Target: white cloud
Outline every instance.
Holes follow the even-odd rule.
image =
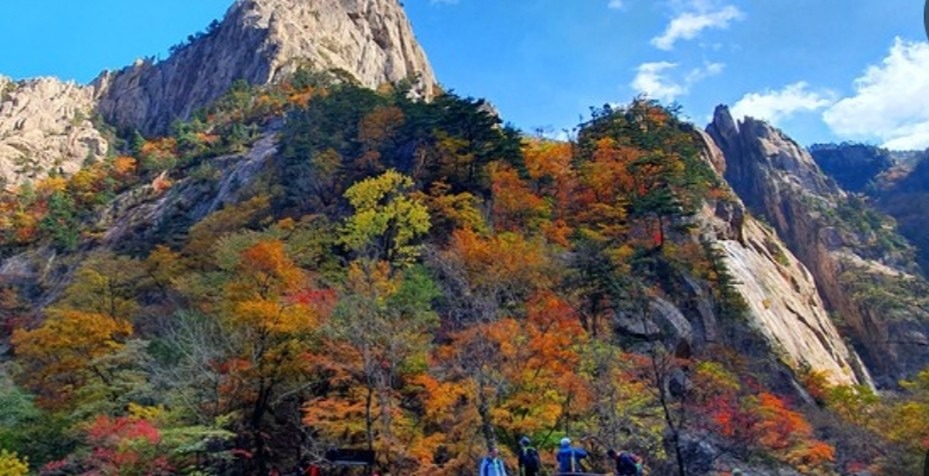
[[[703,68],[697,68],[690,71],[686,77],[686,83],[690,85],[708,77],[720,74],[724,70],[725,65],[721,63],[706,63]]]
[[[650,62],[641,64],[637,69],[637,73],[630,85],[637,93],[643,94],[650,98],[659,100],[663,102],[672,102],[678,97],[688,93],[692,85],[710,76],[716,75],[721,73],[726,65],[719,63],[707,63],[701,68],[694,68],[679,79],[674,79],[670,73],[677,68],[677,64],[668,62]]]
[[[608,4],[608,8],[613,9],[621,9],[624,5],[623,0],[610,0]]]
[[[657,48],[670,51],[678,40],[689,40],[695,38],[702,31],[708,29],[726,29],[732,21],[743,18],[744,14],[735,5],[729,5],[719,8],[711,8],[707,2],[695,0],[691,4],[688,10],[680,12],[677,16],[672,19],[661,36],[656,37],[651,40],[651,44]]]
[[[887,55],[879,65],[871,65],[854,83],[855,95],[838,101],[823,113],[823,119],[836,135],[850,139],[877,139],[882,141],[884,147],[895,149],[921,149],[929,147],[929,42],[910,42],[897,38]]]
[[[810,91],[806,82],[801,81],[787,86],[777,91],[768,90],[762,93],[748,93],[733,105],[731,111],[734,118],[739,119],[747,116],[767,121],[776,125],[780,121],[788,118],[799,112],[819,110],[830,106],[833,102],[833,93],[826,91]]]
[[[684,93],[685,91],[683,86],[674,82],[670,79],[664,76],[663,72],[672,69],[676,68],[677,64],[666,62],[653,62],[641,64],[637,69],[637,73],[630,86],[638,92],[655,99],[668,102],[672,101],[678,96]]]

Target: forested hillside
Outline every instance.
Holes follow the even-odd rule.
[[[733,209],[739,202],[708,160],[702,135],[673,111],[647,99],[596,110],[568,143],[527,137],[504,125],[485,102],[444,92],[430,102],[411,101],[403,84],[374,91],[356,86],[348,78],[303,71],[274,86],[237,85],[216,103],[175,126],[168,137],[144,137],[130,130],[110,131],[111,154],[68,176],[55,174],[0,196],[3,273],[1,309],[5,353],[0,391],[0,472],[52,474],[263,474],[321,458],[328,447],[375,449],[379,471],[396,475],[474,475],[478,459],[495,443],[512,465],[520,436],[529,436],[550,468],[559,438],[586,438],[592,470],[607,471],[606,447],[628,448],[643,456],[651,474],[705,474],[742,468],[756,474],[913,473],[929,434],[929,370],[902,384],[904,392],[880,399],[868,385],[841,384],[828,373],[790,363],[748,318],[749,308],[701,217],[702,209]],[[717,327],[698,330],[696,315]]]

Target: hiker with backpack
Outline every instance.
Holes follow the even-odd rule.
[[[587,451],[581,448],[576,448],[571,446],[571,440],[566,437],[561,439],[559,450],[556,455],[558,471],[557,475],[570,475],[582,473],[585,471],[580,461],[588,457]]]
[[[612,448],[607,451],[607,456],[615,463],[616,473],[617,476],[642,476],[643,473],[642,460],[639,456],[627,451],[618,452]]]
[[[491,446],[488,455],[483,458],[482,459],[479,466],[479,476],[507,476],[504,463],[500,457],[498,450],[495,446]]]
[[[540,474],[541,466],[541,460],[538,452],[534,447],[530,446],[531,441],[527,436],[523,436],[519,441],[520,451],[518,462],[518,476],[537,476]]]

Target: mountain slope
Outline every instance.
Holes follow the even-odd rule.
[[[927,317],[915,297],[914,290],[925,282],[916,274],[913,259],[915,252],[878,213],[854,197],[850,197],[822,173],[809,154],[781,132],[762,122],[749,118],[737,125],[725,107],[719,107],[707,131],[722,148],[726,158],[725,177],[753,213],[771,224],[790,249],[810,270],[829,311],[842,321],[868,368],[881,385],[894,386],[898,380],[919,370],[929,363],[929,356],[923,349],[927,342]]]
[[[275,467],[292,467],[333,447],[373,447],[379,467],[392,474],[470,474],[484,448],[497,444],[506,455],[525,434],[549,451],[563,435],[591,434],[608,447],[624,446],[642,454],[654,474],[719,474],[738,466],[754,474],[824,474],[860,472],[859,457],[879,472],[908,475],[883,459],[899,440],[922,441],[917,424],[888,430],[866,419],[905,420],[872,402],[872,372],[882,386],[915,375],[924,363],[925,329],[908,285],[923,282],[906,273],[912,253],[875,214],[821,174],[808,155],[784,134],[757,120],[737,125],[722,108],[706,134],[652,100],[594,110],[571,143],[531,139],[506,126],[484,101],[438,92],[428,103],[430,81],[413,88],[376,88],[384,79],[429,71],[395,2],[333,0],[314,8],[293,0],[238,1],[226,17],[161,63],[143,62],[97,80],[98,104],[85,99],[90,88],[77,89],[82,108],[96,105],[125,135],[111,156],[88,161],[78,173],[36,179],[35,186],[0,194],[0,364],[0,402],[11,408],[0,442],[57,472],[267,474]],[[297,68],[305,61],[343,70],[328,75]],[[902,400],[906,418],[929,413]],[[593,457],[593,471],[609,471],[602,458]],[[65,118],[79,117],[81,109],[63,109]]]
[[[670,468],[672,449],[713,453],[709,464],[698,458],[684,462],[694,474],[706,474],[770,449],[766,440],[729,434],[719,425],[733,408],[762,424],[766,406],[812,401],[799,376],[811,371],[835,386],[869,383],[822,310],[809,275],[772,233],[750,218],[716,173],[723,157],[712,141],[655,104],[638,101],[625,110],[607,110],[583,125],[579,145],[524,141],[487,112],[482,102],[442,94],[429,104],[344,84],[305,85],[309,100],[291,84],[234,91],[211,108],[208,121],[182,125],[173,137],[149,139],[138,147],[139,168],[124,170],[114,198],[65,222],[77,230],[76,241],[54,239],[62,224],[53,222],[0,266],[0,281],[36,306],[13,337],[17,362],[33,370],[16,374],[16,381],[35,395],[40,408],[108,408],[116,414],[137,401],[167,404],[182,422],[211,421],[233,412],[228,429],[255,458],[235,460],[245,472],[260,472],[271,463],[293,464],[291,454],[371,438],[389,466],[408,468],[439,460],[449,472],[469,473],[476,440],[511,443],[509,434],[548,431],[564,419],[617,442],[619,424],[634,428],[637,448],[659,472]],[[96,348],[95,369],[132,389],[100,400],[91,388],[109,386],[79,361],[63,375],[45,362],[59,349],[33,344],[57,326],[89,319],[117,319],[112,347]],[[405,259],[391,253],[411,222],[397,220],[383,229],[366,220],[416,209],[426,211],[431,231],[404,248]],[[371,402],[397,419],[368,421],[369,434],[354,398],[372,381],[385,397]],[[410,175],[404,193],[388,187],[387,199],[347,202],[359,190],[379,192],[397,172]],[[689,416],[677,439],[666,437],[661,398]],[[818,437],[808,428],[775,443],[802,451]],[[419,444],[410,450],[389,439],[398,431],[414,431]],[[363,365],[353,348],[380,349],[376,366]],[[78,374],[77,392],[61,394],[57,380]],[[70,179],[59,194],[83,198]],[[56,194],[41,186],[36,203],[51,201]],[[687,400],[670,390],[681,386],[692,387]],[[309,441],[296,436],[306,426],[316,433]],[[761,389],[772,392],[765,401],[750,398]],[[746,450],[727,449],[735,435]],[[103,184],[119,170],[103,168]],[[284,101],[284,107],[268,107],[269,97]],[[538,412],[529,421],[517,416],[526,411]],[[378,214],[353,209],[382,206]],[[21,236],[15,226],[3,236]],[[118,311],[97,306],[112,301]]]
[[[373,89],[385,83],[409,82],[412,94],[426,99],[434,95],[437,80],[401,6],[396,0],[237,0],[221,21],[216,21],[204,32],[189,36],[188,41],[173,48],[167,60],[141,59],[121,70],[104,72],[87,87],[47,78],[16,82],[0,77],[0,188],[17,186],[27,180],[41,178],[51,171],[75,172],[87,158],[99,159],[106,155],[108,133],[89,120],[98,114],[110,125],[123,132],[137,130],[148,136],[165,135],[175,120],[187,120],[193,112],[212,103],[239,80],[256,85],[282,80],[302,66],[316,71],[338,70],[344,78]]]
[[[901,234],[917,247],[917,259],[924,273],[929,269],[929,236],[925,232],[929,223],[929,214],[924,213],[929,200],[929,153],[914,151],[904,152],[888,150],[861,144],[827,144],[811,147],[811,154],[823,170],[848,190],[864,194],[869,197],[875,206],[895,219]]]

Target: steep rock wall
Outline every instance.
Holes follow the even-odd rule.
[[[903,281],[918,278],[906,274],[908,254],[884,253],[871,242],[873,237],[866,233],[857,233],[854,228],[836,218],[836,208],[846,205],[847,194],[824,175],[808,153],[780,131],[763,122],[748,118],[736,125],[727,108],[719,107],[707,131],[724,153],[726,161],[725,177],[752,213],[768,222],[790,250],[810,270],[827,310],[844,322],[849,336],[878,385],[888,386],[929,364],[929,352],[924,351],[927,340],[925,318],[903,304],[894,312],[872,307],[861,297],[862,289],[847,282],[850,277],[859,282]]]
[[[239,0],[229,9],[224,19],[186,45],[176,48],[173,55],[165,61],[141,60],[119,71],[104,73],[93,82],[98,109],[106,120],[120,127],[138,129],[145,135],[164,134],[174,119],[186,119],[197,109],[207,105],[225,92],[237,80],[242,79],[251,84],[264,84],[274,81],[304,65],[322,69],[336,69],[344,71],[366,86],[374,88],[384,83],[410,79],[417,85],[415,91],[422,96],[431,97],[436,80],[424,53],[414,37],[411,26],[397,0]]]
[[[736,288],[747,305],[747,317],[751,326],[763,335],[772,348],[786,364],[795,370],[806,368],[825,372],[832,382],[842,384],[871,383],[871,379],[854,352],[848,348],[829,316],[819,294],[813,276],[800,260],[785,246],[776,233],[745,213],[744,206],[738,198],[727,201],[708,202],[696,218],[705,239],[721,251],[727,269],[734,279]],[[704,144],[704,157],[722,177],[730,165],[726,163],[724,153],[713,138],[701,131],[697,131]]]

